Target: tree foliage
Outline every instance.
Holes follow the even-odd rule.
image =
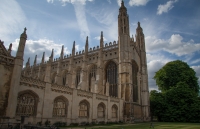
[[[159,90],[161,90],[163,92],[168,90],[172,87],[176,86],[177,83],[182,82],[186,83],[189,87],[197,93],[199,92],[198,78],[196,76],[196,72],[191,68],[190,68],[188,64],[179,60],[178,60],[167,63],[165,66],[164,66],[158,71],[156,73],[154,77],[155,81],[156,79],[156,83],[158,86]]]
[[[151,91],[150,96],[151,112],[152,116],[157,116],[157,117],[159,121],[172,122],[200,122],[200,99],[194,91],[190,89],[188,85],[183,82],[179,82],[176,86],[177,87],[173,87],[169,90],[163,93],[161,92],[155,91]]]
[[[188,66],[187,63],[178,60],[171,62],[167,63],[164,67],[159,70],[154,77],[158,86],[161,91],[161,92],[154,90],[150,92],[150,106],[151,116],[157,116],[157,117],[159,121],[174,122],[200,122],[200,98],[198,95],[199,88],[195,71]]]

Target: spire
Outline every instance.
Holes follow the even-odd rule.
[[[23,59],[24,53],[25,44],[27,39],[26,30],[26,28],[24,28],[24,32],[21,34],[18,48],[16,55],[17,58],[22,59]]]
[[[125,9],[125,12],[127,10],[124,4],[124,1],[122,0],[121,3],[121,5],[120,10]]]
[[[64,53],[64,45],[62,45],[61,54],[60,55],[60,59],[63,59]]]
[[[52,49],[52,52],[50,58],[49,56],[49,61],[52,62],[53,62],[54,54],[54,49]]]
[[[11,54],[12,48],[12,43],[10,43],[8,51],[9,54]]]
[[[137,35],[142,34],[143,34],[143,30],[140,25],[140,22],[138,22],[138,26],[136,30],[137,31]]]
[[[30,58],[29,56],[27,63],[26,62],[26,67],[29,67],[30,65]]]
[[[36,54],[34,62],[34,66],[36,66],[37,62],[37,56]]]
[[[124,1],[122,0],[121,5],[121,7],[126,7],[124,5]]]
[[[26,30],[27,30],[25,26],[24,31],[21,35],[21,37],[25,38],[26,39],[27,39]]]
[[[85,54],[87,54],[88,50],[89,43],[88,42],[88,35],[86,38],[85,50]]]
[[[103,35],[103,31],[101,31],[100,44],[100,48],[103,48],[103,42],[104,44]]]
[[[42,60],[41,62],[43,65],[45,58],[45,52],[43,52]]]
[[[72,54],[73,57],[75,54],[75,40],[73,43]]]

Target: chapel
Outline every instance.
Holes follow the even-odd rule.
[[[35,57],[34,64],[30,65],[30,58],[24,64],[24,50],[26,46],[27,34],[26,27],[21,35],[16,56],[11,56],[12,47],[12,43],[7,50],[4,45],[3,41],[0,41],[0,117],[9,117],[12,122],[17,121],[21,116],[25,116],[25,123],[30,123],[35,124],[39,122],[43,123],[47,120],[51,121],[52,124],[59,121],[64,122],[68,124],[73,123],[90,122],[111,122],[128,121],[132,120],[137,121],[150,121],[150,109],[146,53],[145,46],[145,37],[139,21],[137,27],[135,37],[130,36],[129,17],[128,13],[123,1],[122,0],[118,16],[118,40],[108,43],[104,43],[103,32],[100,33],[100,39],[99,46],[90,48],[89,47],[88,37],[86,37],[85,46],[85,50],[77,52],[75,49],[75,40],[73,43],[71,54],[65,56],[64,46],[62,46],[59,58],[54,59],[54,50],[52,49],[51,57],[48,57],[48,61],[45,61],[45,52],[43,53],[41,62],[37,63],[37,54]]]

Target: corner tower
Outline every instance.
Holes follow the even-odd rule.
[[[121,7],[119,8],[118,23],[118,38],[119,56],[119,78],[118,93],[118,97],[124,99],[125,101],[129,101],[130,100],[131,90],[131,80],[130,76],[131,76],[129,72],[131,69],[131,61],[130,56],[131,58],[130,51],[130,43],[129,26],[129,16],[128,16],[126,7],[124,5],[124,1],[121,2]]]

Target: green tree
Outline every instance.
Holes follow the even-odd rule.
[[[156,116],[158,120],[159,121],[163,121],[161,120],[164,110],[165,110],[167,106],[166,105],[165,97],[162,93],[155,90],[152,90],[150,93],[150,106],[151,118],[152,120],[154,116]]]
[[[184,82],[179,82],[176,86],[171,88],[170,90],[166,91],[165,96],[167,105],[167,109],[166,109],[162,119],[163,121],[180,122],[199,122],[200,120],[200,115],[198,115],[199,111],[200,102],[198,97],[192,89]]]
[[[156,79],[156,84],[158,85],[159,91],[160,89],[163,93],[164,92],[177,85],[179,82],[183,82],[189,86],[190,88],[191,89],[197,93],[199,92],[198,78],[196,76],[196,72],[191,68],[190,68],[188,64],[182,61],[178,60],[167,63],[165,66],[164,66],[158,71],[156,73],[154,77],[155,81]]]

